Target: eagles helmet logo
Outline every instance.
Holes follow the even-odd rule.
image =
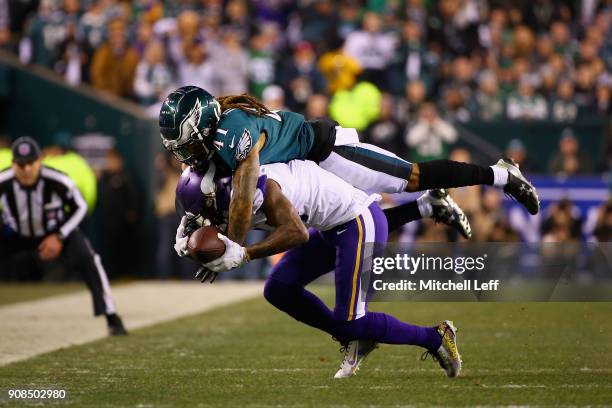
[[[250,151],[252,146],[252,138],[250,133],[248,129],[244,129],[243,133],[237,145],[235,154],[235,158],[238,162],[244,160]]]
[[[185,116],[180,126],[180,133],[179,137],[177,141],[179,145],[189,140],[193,133],[199,134],[198,127],[201,117],[202,112],[200,100],[197,99],[189,114]]]

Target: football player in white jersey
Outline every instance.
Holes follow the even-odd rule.
[[[276,163],[262,166],[254,206],[255,227],[271,226],[272,231],[263,241],[244,247],[219,234],[226,246],[225,253],[219,258],[204,265],[199,276],[204,281],[218,273],[236,268],[252,260],[287,251],[273,270],[266,283],[264,296],[273,305],[301,322],[329,333],[342,344],[345,356],[335,378],[343,378],[354,375],[363,359],[380,343],[416,345],[423,347],[436,359],[449,377],[457,376],[462,365],[456,342],[456,329],[450,320],[431,327],[421,327],[402,322],[391,315],[367,311],[366,288],[361,288],[361,277],[370,270],[375,248],[387,243],[388,227],[387,217],[378,205],[379,195],[365,193],[309,161],[295,160],[288,163]],[[213,181],[214,164],[205,175],[188,168],[184,173],[177,189],[177,197],[190,214],[197,214],[215,220],[217,216],[200,208],[214,203],[217,214],[229,204],[230,190]],[[434,206],[442,207],[455,218],[466,218],[449,196],[440,197],[427,193],[415,202],[409,203],[399,213],[405,215],[412,212],[414,220],[421,217],[420,208],[432,210]],[[332,311],[319,298],[305,289],[306,285],[332,269],[335,274],[336,302]],[[184,217],[179,228],[175,249],[182,256],[187,255],[185,228],[189,220]],[[200,191],[193,192],[195,185]]]

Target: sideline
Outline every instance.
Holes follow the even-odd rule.
[[[83,290],[79,292],[1,306],[0,313],[0,366],[33,357],[40,354],[63,348],[90,342],[108,336],[104,317],[93,318],[91,297],[88,291]],[[118,310],[128,331],[199,313],[261,295],[264,282],[218,282],[212,285],[195,282],[160,282],[154,281],[115,286],[112,291]]]

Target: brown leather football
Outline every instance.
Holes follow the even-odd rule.
[[[224,242],[218,238],[217,234],[221,231],[213,226],[203,226],[192,233],[187,244],[187,250],[192,258],[202,263],[206,263],[214,260],[222,256],[226,248]]]

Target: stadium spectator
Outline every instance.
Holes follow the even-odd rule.
[[[507,217],[502,205],[502,199],[503,195],[501,191],[493,188],[484,188],[481,203],[481,207],[472,217],[471,222],[474,240],[482,242],[490,242],[513,241],[517,240],[516,234],[509,225]]]
[[[329,98],[324,94],[312,94],[309,98],[306,107],[305,112],[305,116],[308,120],[312,120],[318,118],[325,117],[329,116],[328,112]]]
[[[156,31],[164,32],[168,37],[168,52],[174,64],[178,66],[185,61],[185,48],[197,42],[201,44],[201,34],[200,36],[201,24],[200,15],[193,10],[185,10],[180,13],[175,20],[166,21],[162,20],[156,24]]]
[[[401,101],[399,109],[399,119],[405,123],[409,123],[416,122],[423,104],[426,103],[427,94],[427,90],[424,82],[420,80],[413,80],[408,83],[406,87],[406,98]]]
[[[9,2],[8,0],[0,0],[0,47],[3,47],[9,44],[11,37],[10,27]]]
[[[453,60],[451,64],[451,75],[449,80],[445,87],[442,87],[441,93],[444,94],[447,89],[452,89],[458,91],[460,95],[459,95],[464,101],[468,101],[472,99],[474,90],[476,86],[475,83],[475,68],[473,62],[466,57],[458,57]]]
[[[386,90],[388,85],[388,72],[386,69],[393,57],[396,45],[396,39],[394,35],[383,31],[383,22],[379,14],[373,12],[369,12],[364,15],[362,26],[363,24],[363,29],[359,31],[355,31],[349,34],[344,45],[344,51],[350,56],[356,59],[363,69],[362,78],[375,84],[381,89]]]
[[[249,59],[249,93],[260,98],[264,88],[274,82],[275,76],[275,69],[274,48],[275,44],[278,40],[278,33],[276,27],[268,24],[260,29],[250,40]]]
[[[195,83],[211,92],[218,94],[219,89],[215,79],[214,66],[207,52],[205,44],[199,38],[195,38],[189,42],[184,44],[184,58],[181,64],[178,65],[177,79],[178,85],[183,86],[191,85]]]
[[[605,203],[598,209],[597,214],[596,223],[592,232],[593,238],[596,242],[608,243],[612,241],[612,200],[609,200]]]
[[[510,119],[517,120],[542,120],[546,118],[548,114],[548,108],[545,100],[540,94],[536,93],[531,79],[524,75],[520,80],[517,93],[509,96],[507,106],[507,115]]]
[[[59,3],[46,0],[39,2],[38,11],[28,22],[25,31],[25,35],[20,44],[20,58],[23,63],[33,63],[52,68],[59,57],[60,53],[60,46],[65,40],[68,34],[67,25],[73,23],[59,5]],[[74,2],[67,2],[68,10],[69,11]]]
[[[574,91],[574,87],[572,81],[568,79],[563,79],[558,82],[556,94],[550,102],[550,109],[551,119],[556,122],[572,122],[578,117],[578,105],[573,101]]]
[[[532,167],[528,157],[528,153],[524,143],[521,139],[516,138],[509,141],[504,152],[504,157],[508,157],[513,159],[519,166],[522,172],[528,173],[532,171]]]
[[[425,2],[422,0],[407,0],[404,4],[404,12],[408,20],[413,21],[417,23],[421,30],[425,30],[427,15],[427,11],[425,7]]]
[[[303,111],[310,95],[314,93],[320,93],[325,92],[326,88],[325,80],[317,65],[316,55],[314,49],[310,43],[304,42],[300,42],[295,48],[292,59],[291,59],[281,66],[278,76],[278,81],[284,88],[288,90],[287,99],[287,106],[291,109],[297,111]]]
[[[350,0],[340,2],[338,13],[338,18],[339,20],[337,24],[336,35],[339,41],[345,41],[350,33],[359,29],[360,25],[360,5],[358,1]]]
[[[504,102],[500,92],[498,81],[493,71],[483,71],[479,77],[479,88],[474,97],[471,104],[471,112],[473,116],[481,120],[486,121],[498,120],[504,118]]]
[[[559,143],[559,149],[552,157],[549,163],[549,173],[558,176],[565,177],[577,174],[584,174],[592,171],[592,160],[584,153],[580,150],[579,141],[570,128],[565,128],[562,133]]]
[[[612,113],[611,94],[612,78],[607,81],[602,81],[597,85],[595,93],[595,99],[589,111],[593,114],[604,117],[610,117]]]
[[[356,59],[349,55],[341,49],[327,52],[323,54],[319,60],[319,67],[326,80],[329,93],[334,94],[339,91],[346,90],[352,88],[356,81],[358,75],[362,72],[362,68]]]
[[[389,91],[395,95],[399,96],[403,94],[409,82],[419,81],[423,80],[429,82],[433,79],[431,74],[437,61],[437,54],[429,52],[425,46],[422,37],[422,29],[417,22],[410,20],[403,23],[402,36],[398,48],[391,61],[389,69]]]
[[[165,96],[166,92],[173,82],[173,73],[170,67],[166,62],[166,58],[164,45],[158,41],[152,41],[147,46],[143,58],[138,65],[136,69],[134,84],[134,92],[140,103],[144,105],[151,105],[156,103]]]
[[[113,149],[108,152],[106,158],[106,168],[102,173],[99,181],[98,206],[98,216],[104,222],[98,223],[101,231],[101,244],[109,275],[115,277],[127,274],[137,269],[135,262],[138,258],[135,254],[139,249],[135,243],[140,242],[139,238],[136,234],[141,217],[143,207],[137,186],[125,167],[123,158],[118,151]]]
[[[445,92],[441,103],[444,115],[444,119],[450,122],[468,122],[471,118],[471,114],[466,105],[466,101],[461,91],[458,87],[449,87]]]
[[[162,152],[156,158],[155,164],[161,177],[161,183],[155,197],[155,212],[157,224],[157,246],[155,262],[156,267],[155,276],[164,279],[175,277],[189,279],[193,277],[193,273],[197,265],[188,259],[177,257],[173,247],[178,219],[175,209],[175,189],[180,176],[180,163],[171,156]]]
[[[544,220],[542,224],[542,242],[578,242],[581,236],[582,222],[579,211],[570,200],[564,199],[556,203],[552,204],[548,211],[548,215]]]
[[[283,88],[277,85],[270,85],[264,89],[262,95],[262,101],[266,107],[267,107],[271,110],[288,110],[285,106],[285,96]]]
[[[478,38],[478,10],[475,1],[471,0],[466,1],[452,0],[442,0],[437,3],[437,9],[432,13],[427,21],[427,38],[432,48],[444,50],[452,55],[467,55],[473,50],[477,49],[479,45]]]
[[[210,58],[216,84],[217,88],[217,94],[221,95],[236,94],[241,94],[247,92],[248,88],[249,59],[248,54],[240,43],[240,33],[236,30],[227,28],[223,31],[219,45],[210,47]]]
[[[134,49],[129,45],[125,23],[122,19],[113,19],[108,26],[108,39],[94,54],[90,73],[92,84],[96,89],[109,92],[116,95],[128,98],[133,95],[133,88],[135,72],[138,61],[138,55]]]
[[[379,115],[381,94],[380,90],[374,85],[368,82],[359,82],[352,89],[343,91],[336,92],[333,97],[329,109],[331,118],[335,119],[341,126],[354,128],[360,131],[364,130],[368,125],[378,119]]]
[[[575,74],[575,94],[574,99],[581,110],[587,108],[593,104],[594,97],[593,92],[596,79],[595,72],[592,65],[586,63],[579,66]]]
[[[79,38],[86,54],[86,72],[95,51],[103,44],[106,33],[106,27],[110,17],[118,13],[106,0],[96,0],[91,3],[89,7],[84,13],[79,20],[78,25]]]
[[[362,142],[372,144],[392,152],[403,158],[407,157],[406,147],[402,139],[403,133],[403,126],[394,117],[394,106],[393,97],[389,94],[383,94],[381,101],[380,115],[379,119],[368,126],[362,134]]]
[[[335,48],[337,42],[336,35],[338,27],[338,18],[336,14],[335,5],[333,1],[329,0],[315,0],[306,6],[299,14],[299,31],[301,39],[314,44],[316,49],[325,50],[329,47]]]
[[[418,224],[418,227],[415,233],[414,241],[418,243],[437,243],[450,242],[455,235],[453,231],[438,224],[433,220],[429,218],[421,220]]]
[[[405,141],[408,147],[412,149],[411,157],[413,162],[419,162],[443,158],[446,158],[448,154],[448,145],[456,142],[457,138],[457,132],[451,124],[439,117],[436,107],[430,103],[425,103],[420,110],[418,122],[408,130],[405,137]]]
[[[224,25],[235,31],[237,33],[240,43],[245,44],[255,31],[256,27],[254,20],[250,17],[249,6],[248,2],[245,0],[229,0],[226,5],[224,19]]]
[[[53,68],[58,74],[62,75],[67,83],[74,86],[79,85],[88,74],[84,72],[85,62],[87,57],[81,45],[80,41],[78,41],[76,32],[77,28],[74,22],[66,26],[67,33],[66,37],[59,47],[59,58],[55,63]]]

